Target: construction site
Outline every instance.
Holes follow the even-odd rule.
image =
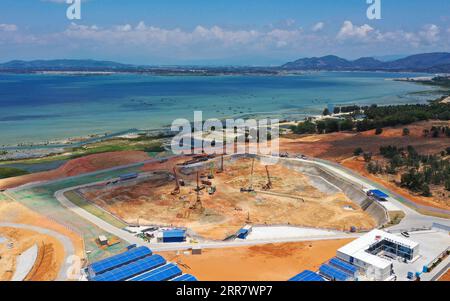
[[[374,202],[370,201],[361,190],[335,177],[307,164],[281,163],[274,165],[264,165],[260,157],[244,156],[202,156],[189,157],[177,164],[160,166],[156,165],[144,173],[127,175],[122,178],[79,188],[75,192],[87,201],[105,210],[127,224],[137,226],[182,227],[188,229],[190,236],[203,239],[220,241],[232,237],[246,224],[271,226],[280,225],[317,228],[351,232],[368,231],[386,222],[386,213]]]

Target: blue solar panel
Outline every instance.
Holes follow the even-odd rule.
[[[129,280],[132,281],[148,281],[146,282],[155,281],[166,281],[178,276],[179,276],[183,273],[182,272],[175,264],[171,263],[148,272],[131,279]]]
[[[112,270],[92,278],[93,281],[122,281],[126,280],[150,270],[154,269],[163,265],[167,262],[162,256],[158,255],[152,255],[154,256],[147,257],[123,266]]]
[[[189,282],[198,281],[195,277],[189,274],[185,274],[183,275],[182,275],[171,280],[172,281],[177,281],[181,282],[182,281]]]
[[[116,255],[100,261],[94,263],[90,265],[90,270],[96,275],[101,274],[105,272],[121,266],[129,263],[136,260],[144,258],[144,257],[152,255],[152,251],[148,248],[143,246],[144,247],[134,248],[129,250],[121,254]]]
[[[356,267],[338,258],[332,258],[329,263],[333,266],[353,276],[354,275],[355,275],[358,270]]]
[[[327,264],[323,264],[319,269],[321,274],[328,278],[332,280],[341,281],[345,281],[349,279],[351,277],[345,273]]]
[[[291,281],[301,282],[304,281],[312,281],[310,282],[319,281],[324,281],[324,279],[319,275],[318,274],[308,270],[306,270],[301,273],[290,279],[288,280]]]

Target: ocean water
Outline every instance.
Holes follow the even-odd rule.
[[[156,76],[129,74],[78,76],[74,75],[10,74],[0,74],[0,145],[15,145],[21,143],[34,143],[97,134],[117,132],[133,128],[146,129],[153,129],[165,127],[171,124],[174,119],[181,118],[193,119],[193,111],[198,110],[204,111],[204,118],[255,117],[287,118],[299,120],[310,114],[319,114],[329,104],[380,104],[423,103],[436,97],[436,88],[412,83],[392,81],[387,79],[418,76],[417,74],[354,72],[320,72],[293,76]]]

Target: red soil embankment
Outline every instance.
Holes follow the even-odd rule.
[[[33,182],[44,181],[79,175],[85,173],[111,168],[118,166],[141,162],[150,159],[147,153],[139,151],[125,151],[121,152],[113,152],[89,155],[85,157],[74,159],[69,161],[65,164],[57,169],[45,172],[41,172],[18,177],[5,179],[0,180],[0,188],[4,189],[11,188]]]

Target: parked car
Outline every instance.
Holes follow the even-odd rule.
[[[407,238],[411,237],[410,236],[410,234],[409,233],[405,231],[406,232],[402,232],[401,235]]]

